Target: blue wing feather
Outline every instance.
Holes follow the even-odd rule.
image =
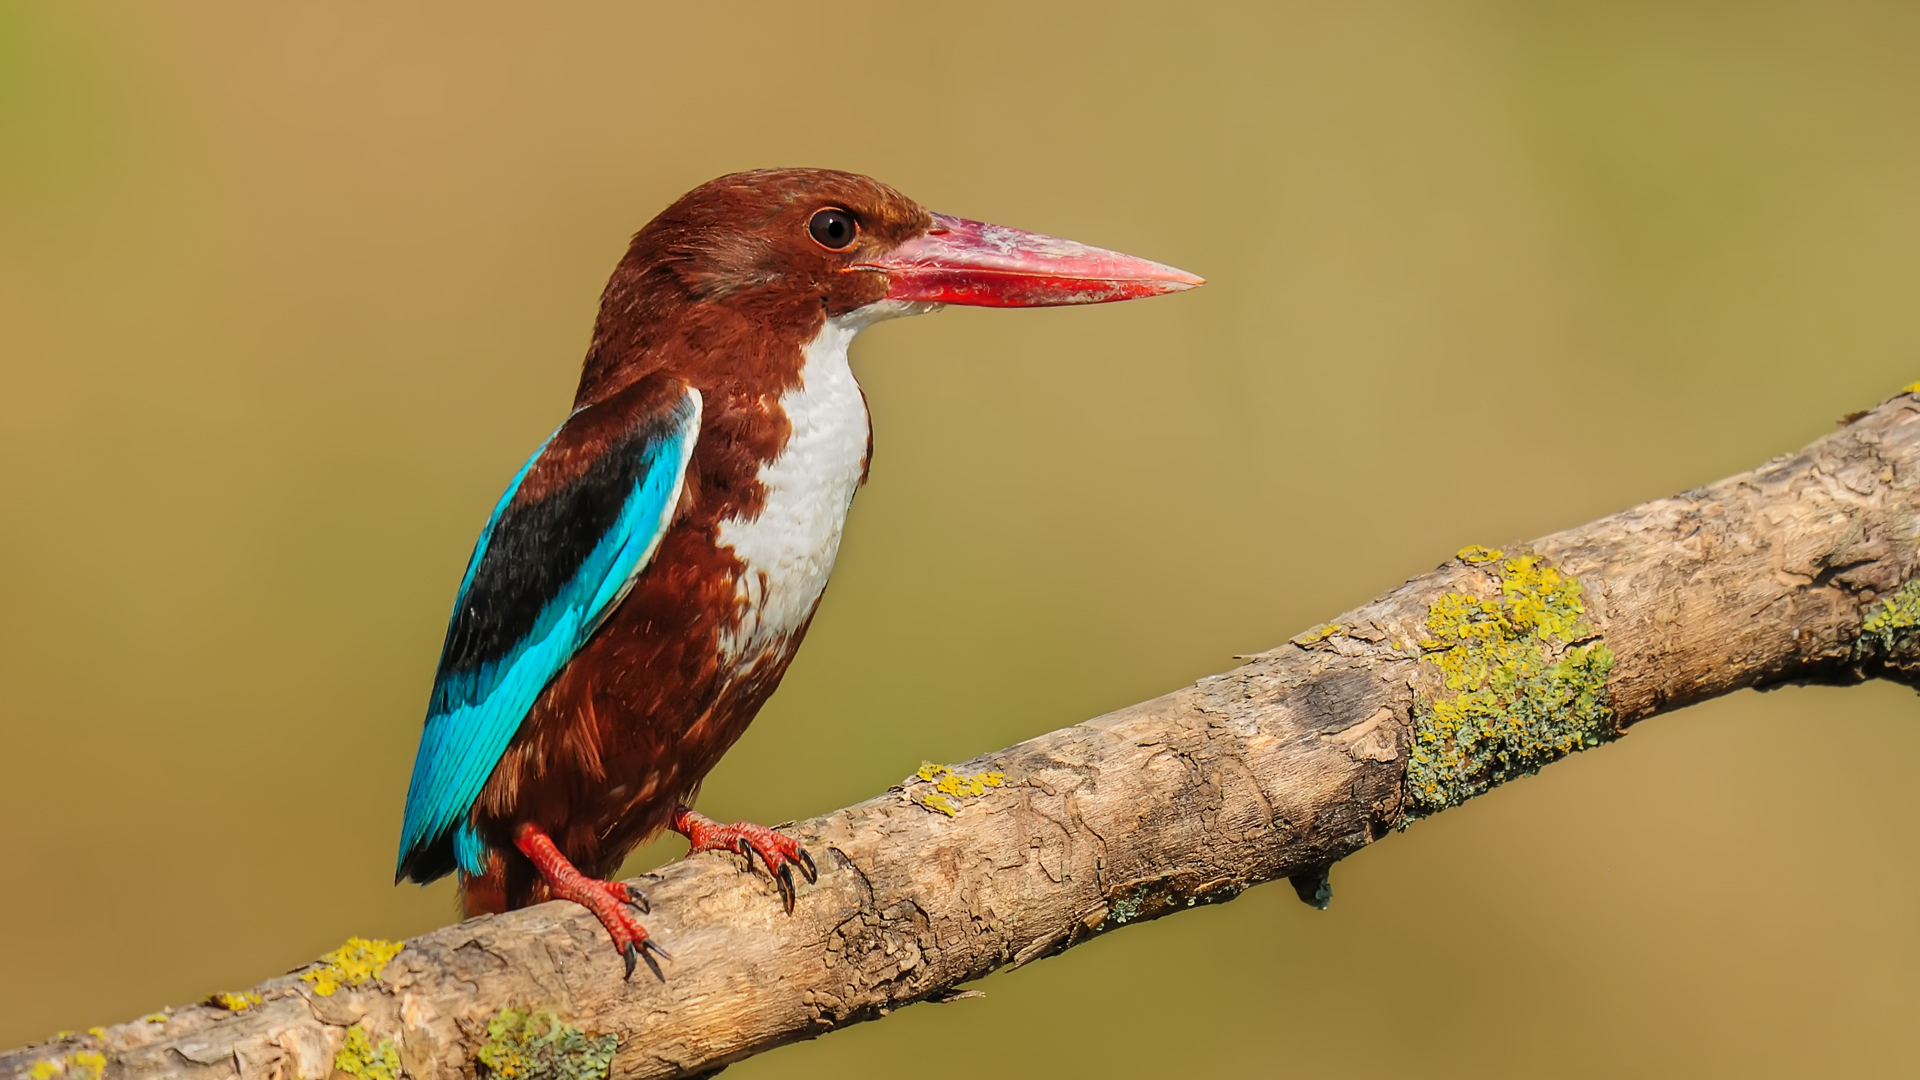
[[[400,873],[426,881],[452,869],[447,859],[469,873],[482,873],[487,859],[486,846],[465,822],[472,806],[538,696],[613,609],[652,556],[670,523],[701,422],[699,392],[684,387],[663,414],[647,418],[645,437],[629,450],[638,460],[616,463],[625,492],[613,517],[572,572],[540,603],[529,628],[497,654],[473,663],[457,663],[467,633],[489,603],[511,604],[517,597],[496,597],[497,567],[487,561],[530,557],[523,537],[509,553],[489,550],[526,476],[554,440],[552,436],[517,473],[483,529],[457,595],[455,611],[409,787],[399,855]],[[450,846],[436,858],[428,852]]]

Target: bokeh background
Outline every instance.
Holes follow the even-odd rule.
[[[566,409],[600,288],[629,233],[683,190],[726,170],[810,163],[872,172],[936,209],[1079,238],[1192,268],[1213,282],[1195,294],[1099,309],[948,313],[874,329],[855,348],[879,447],[823,611],[783,690],[706,786],[705,811],[779,822],[872,795],[927,760],[958,760],[1175,687],[1357,604],[1469,543],[1529,538],[1761,463],[1920,376],[1920,5],[1891,2],[663,5],[2,3],[0,25],[0,1046],[132,1016],[287,970],[354,934],[405,937],[450,920],[452,891],[389,885],[400,802],[449,602],[475,534],[506,478]],[[884,1075],[964,1058],[1004,1075],[1655,1076],[1907,1073],[1920,986],[1920,701],[1879,685],[1739,695],[1676,715],[1378,844],[1336,868],[1331,912],[1307,910],[1285,885],[1115,935],[984,985],[986,999],[916,1009],[735,1067],[743,1078]],[[631,868],[678,856],[663,842]]]

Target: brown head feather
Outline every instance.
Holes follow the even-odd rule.
[[[795,349],[814,335],[824,317],[848,312],[883,298],[889,286],[883,273],[850,269],[926,232],[932,220],[929,212],[891,187],[857,174],[822,169],[771,169],[725,175],[690,191],[638,231],[606,287],[575,403],[576,407],[600,400],[651,371],[667,370],[702,390],[743,378],[751,382],[766,366],[791,364]],[[832,251],[811,239],[808,226],[814,214],[829,207],[847,210],[858,223],[858,238],[846,249]]]

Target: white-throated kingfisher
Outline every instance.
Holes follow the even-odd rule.
[[[606,286],[571,413],[512,479],[481,532],[455,599],[407,797],[396,876],[424,883],[457,871],[469,916],[563,898],[585,905],[606,927],[630,977],[638,958],[665,953],[628,909],[647,910],[639,890],[607,879],[635,846],[668,827],[690,838],[693,852],[726,849],[761,858],[792,910],[795,868],[814,881],[815,862],[790,836],[753,824],[720,825],[688,808],[699,785],[773,692],[806,632],[832,570],[848,508],[868,469],[872,445],[865,399],[848,366],[848,344],[865,325],[950,304],[1009,307],[1102,303],[1189,289],[1203,280],[1171,267],[1055,238],[931,213],[889,187],[857,174],[787,168],[726,175],[690,191],[637,233]]]

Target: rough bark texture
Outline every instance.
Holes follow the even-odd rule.
[[[104,1074],[190,1080],[357,1076],[373,1079],[548,1074],[575,1080],[605,1073],[604,1055],[548,1053],[542,1064],[500,1065],[514,1043],[509,1008],[544,1010],[587,1035],[573,1044],[610,1049],[616,1077],[683,1077],[928,998],[1008,964],[1022,965],[1124,924],[1232,898],[1251,885],[1287,876],[1314,903],[1328,866],[1397,827],[1658,713],[1741,688],[1789,681],[1854,682],[1881,675],[1912,683],[1919,664],[1920,586],[1909,587],[1920,563],[1920,400],[1904,393],[1807,448],[1751,472],[1498,553],[1477,548],[1226,674],[946,770],[927,770],[871,801],[791,827],[820,859],[822,876],[786,915],[769,880],[718,854],[688,859],[642,881],[655,905],[648,924],[678,959],[625,983],[600,926],[577,906],[556,903],[452,926],[413,940],[370,981],[321,996],[322,979],[282,976],[254,988],[261,1001],[236,1011],[208,1004],[0,1055],[0,1080],[92,1080]]]

